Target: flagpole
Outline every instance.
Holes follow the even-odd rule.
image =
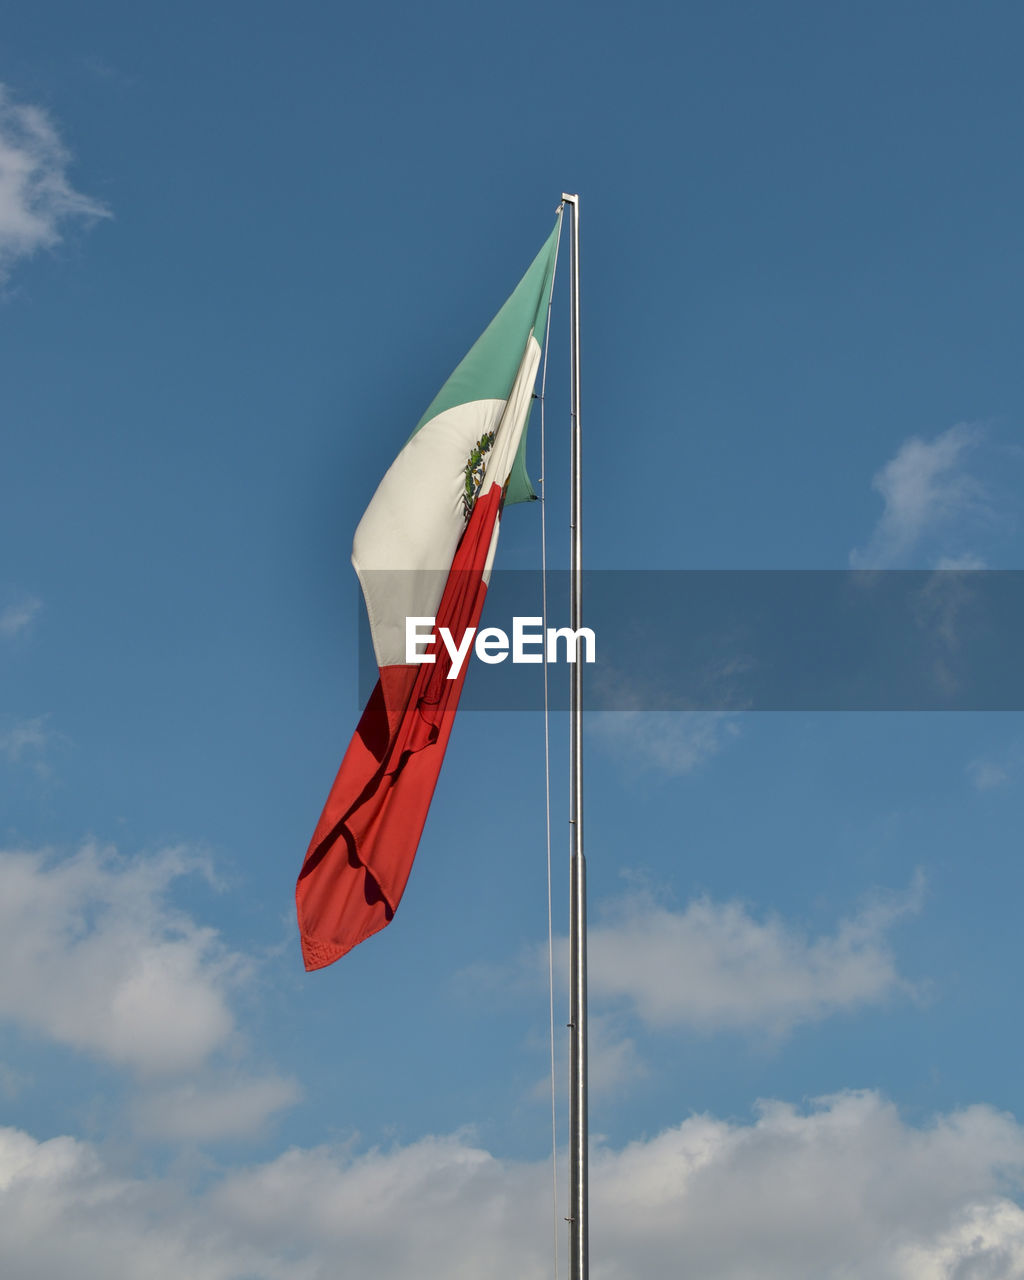
[[[588,1280],[589,1258],[587,996],[586,899],[586,867],[583,849],[582,701],[582,656],[578,640],[576,658],[572,668],[570,697],[570,1071],[570,1280]],[[563,194],[562,199],[572,210],[571,256],[571,554],[570,569],[571,627],[577,634],[582,625],[581,518],[580,312],[579,195]]]

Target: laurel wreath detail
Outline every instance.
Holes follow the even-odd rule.
[[[464,518],[468,522],[481,487],[486,469],[486,459],[495,439],[496,431],[490,431],[483,434],[477,442],[470,454],[467,461],[464,474],[465,478],[464,492],[462,498]]]

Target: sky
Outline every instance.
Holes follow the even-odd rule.
[[[585,559],[589,567],[622,570],[1020,569],[1024,470],[1021,8],[1011,3],[715,4],[411,5],[35,3],[6,13],[0,57],[0,1265],[6,1280],[538,1279],[556,1274],[552,1223],[565,1213],[565,983],[556,978],[558,1196],[552,1204],[543,727],[536,711],[461,713],[405,897],[392,925],[322,973],[303,973],[293,912],[294,878],[358,714],[358,590],[349,560],[352,533],[381,476],[443,381],[510,291],[547,235],[563,190],[581,196]],[[591,932],[593,1280],[684,1274],[694,1280],[1017,1280],[1024,1275],[1024,1024],[1020,1012],[1024,728],[1019,712],[673,712],[651,709],[588,714],[584,741]],[[566,261],[556,279],[546,406],[549,555],[565,565],[568,428]],[[567,915],[565,717],[553,723],[555,951],[560,975]],[[499,565],[537,567],[540,515],[533,503],[505,512]],[[541,472],[535,414],[529,467]]]

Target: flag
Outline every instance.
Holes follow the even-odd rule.
[[[435,618],[434,634],[447,626],[456,643],[480,619],[504,504],[534,498],[524,461],[527,424],[543,342],[557,250],[559,222],[513,293],[438,393],[381,482],[355,533],[352,558],[365,601],[380,676],[333,783],[297,881],[296,898],[302,952],[307,971],[328,965],[391,922],[406,885],[445,752],[468,664],[450,681],[451,660],[442,644],[432,664],[406,661],[406,618]]]

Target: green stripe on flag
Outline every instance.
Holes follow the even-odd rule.
[[[555,263],[559,225],[557,220],[555,227],[516,288],[486,329],[444,384],[417,425],[413,435],[437,415],[457,405],[483,399],[508,399],[531,331],[543,348],[547,319],[547,311]],[[525,468],[526,431],[525,427],[511,472],[506,499],[508,503],[521,502],[536,497]]]

